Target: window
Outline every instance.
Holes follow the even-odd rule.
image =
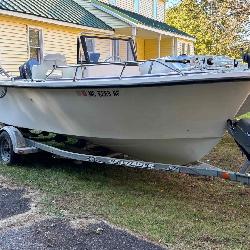
[[[86,41],[87,51],[91,53],[91,52],[95,52],[95,50],[94,39],[92,38],[86,38]]]
[[[158,0],[153,0],[153,18],[157,18],[158,12]]]
[[[190,55],[191,51],[191,47],[189,43],[187,46],[187,54]]]
[[[128,41],[127,44],[127,61],[135,61],[135,60],[132,49],[136,49],[131,47],[133,46],[130,45],[132,45],[130,41]]]
[[[182,53],[183,55],[187,52],[185,50],[186,48],[186,44],[184,43],[182,43]]]
[[[112,45],[112,56],[114,61],[120,61],[120,53],[119,53],[120,51],[120,47],[119,40],[113,40]]]
[[[116,5],[116,0],[109,0],[109,4]]]
[[[41,61],[42,57],[42,32],[40,29],[30,28],[28,30],[28,34],[29,40],[28,40],[29,58],[32,59],[36,59],[39,61]]]
[[[134,12],[139,13],[140,1],[141,0],[134,0]]]
[[[95,39],[93,38],[85,38],[84,41],[84,46],[82,43],[81,39],[77,39],[77,63],[85,63],[89,61],[91,56],[91,54],[95,52]]]

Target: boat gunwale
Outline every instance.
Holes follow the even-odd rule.
[[[51,79],[44,81],[28,81],[24,79],[16,80],[0,80],[0,87],[12,88],[39,89],[98,89],[121,88],[127,88],[150,87],[179,86],[188,85],[198,85],[219,83],[236,82],[243,82],[250,81],[250,72],[246,72],[248,73],[243,75],[235,75],[220,77],[194,78],[188,78],[186,74],[186,76],[179,76],[183,78],[173,79],[176,75],[172,76],[167,75],[163,74],[155,75],[133,76],[119,78],[121,77],[90,78],[86,78],[79,80],[74,81],[71,79],[64,80],[66,79]],[[148,80],[154,78],[153,81],[143,82],[128,82],[128,80],[135,79],[143,79],[143,78]],[[115,80],[119,82],[122,81],[121,83],[110,83],[106,84],[103,82],[108,80]],[[232,72],[213,74],[213,76],[220,74],[238,73],[246,73],[243,71],[241,72]],[[203,72],[202,76],[207,75],[207,72]],[[86,81],[92,81],[92,83],[87,83],[86,85]],[[172,79],[165,79],[170,76]],[[57,83],[60,82],[60,84]]]

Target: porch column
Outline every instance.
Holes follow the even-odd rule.
[[[160,34],[158,38],[158,58],[162,57],[161,56],[161,41],[162,35]]]
[[[134,42],[133,41],[134,47],[135,48],[132,48],[135,53],[132,57],[132,52],[130,56],[128,56],[129,61],[131,57],[132,59],[133,57],[133,61],[135,57],[135,60],[138,60],[137,51],[137,43],[136,39],[137,35],[137,29],[136,27],[132,27],[131,33],[132,33],[131,35]]]
[[[137,34],[137,28],[136,27],[132,27],[132,37],[134,40],[135,41]]]
[[[176,45],[177,47],[177,41],[176,37],[173,37],[172,40],[172,54],[173,56],[177,55],[177,50]]]

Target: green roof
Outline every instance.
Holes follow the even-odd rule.
[[[92,0],[93,3],[105,8],[106,9],[128,20],[134,22],[132,23],[144,25],[149,27],[163,31],[174,33],[180,35],[191,38],[195,38],[194,37],[188,34],[169,25],[165,23],[146,17],[137,13],[126,10],[113,5],[101,2],[97,0]]]
[[[87,26],[89,27],[108,30],[112,30],[112,28],[85,9],[72,0],[0,0],[0,10],[12,11],[15,12],[32,15],[36,16],[55,20],[83,26]]]

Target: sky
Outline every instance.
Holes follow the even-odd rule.
[[[182,0],[168,0],[167,3],[167,7],[172,7],[172,6],[177,4]]]

